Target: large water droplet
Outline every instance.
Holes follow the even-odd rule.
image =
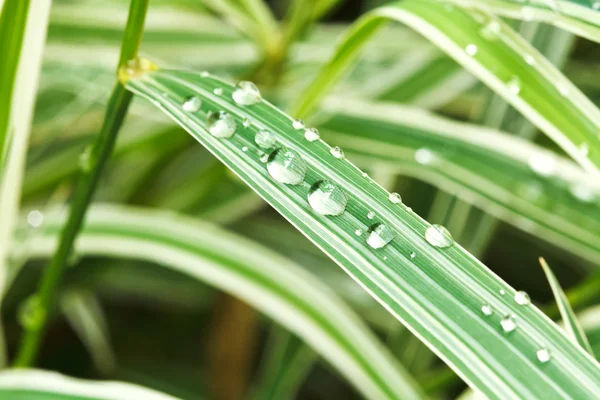
[[[296,130],[304,129],[305,126],[303,121],[300,119],[295,119],[292,124],[293,128],[298,129]]]
[[[28,213],[27,217],[27,221],[30,226],[34,228],[40,227],[42,225],[44,217],[42,213],[38,210],[33,210]]]
[[[294,185],[300,184],[304,180],[308,167],[306,163],[297,152],[286,148],[279,148],[270,154],[267,164],[267,170],[272,177],[279,182]]]
[[[252,105],[258,103],[262,98],[259,90],[254,83],[247,81],[242,81],[238,83],[237,87],[232,94],[232,98],[237,104],[246,105]]]
[[[470,56],[474,56],[476,55],[478,51],[478,47],[474,44],[468,44],[465,48],[465,50],[466,54]]]
[[[540,152],[533,155],[528,159],[528,163],[531,169],[538,174],[542,176],[549,176],[553,175],[556,169],[557,165],[555,158],[549,154]]]
[[[531,302],[529,295],[525,292],[523,291],[519,291],[515,293],[514,299],[517,304],[522,305],[529,305]]]
[[[536,354],[537,358],[541,363],[545,363],[551,360],[551,354],[549,350],[545,348],[540,348],[542,349],[537,350]]]
[[[447,248],[453,245],[454,241],[449,231],[444,227],[440,225],[432,225],[428,227],[425,233],[425,238],[428,243],[435,247],[442,248]]]
[[[486,316],[489,316],[493,314],[493,312],[492,307],[488,304],[483,304],[481,308],[482,313]]]
[[[394,193],[390,193],[388,197],[389,201],[395,204],[399,204],[402,203],[402,199],[399,193],[393,192]]]
[[[200,109],[202,104],[202,100],[199,97],[195,96],[190,96],[185,99],[185,100],[182,106],[182,109],[187,112],[196,112]]]
[[[514,331],[517,327],[516,321],[512,315],[506,315],[500,322],[502,328],[504,332],[508,333]]]
[[[340,159],[344,158],[344,153],[342,149],[338,146],[335,146],[330,149],[330,153],[336,158]]]
[[[265,130],[261,130],[256,133],[255,138],[255,143],[260,147],[266,149],[270,149],[274,147],[276,143],[276,138],[275,134],[269,131]]]
[[[304,135],[305,139],[309,141],[309,142],[313,142],[318,140],[320,139],[320,135],[319,131],[315,128],[310,128],[305,130]]]
[[[234,118],[229,114],[225,112],[221,111],[222,112],[212,112],[208,115],[207,122],[207,126],[210,133],[214,136],[220,138],[228,138],[232,136],[235,132],[237,128],[237,125]]]
[[[18,309],[17,316],[19,322],[25,329],[30,330],[35,330],[39,329],[42,325],[44,321],[45,317],[45,312],[41,305],[38,295],[32,295],[25,300],[21,303]]]
[[[393,232],[385,224],[378,223],[371,226],[368,231],[366,241],[369,246],[376,249],[382,248],[388,244],[393,240],[394,236]]]
[[[346,207],[348,200],[346,195],[340,187],[332,182],[325,180],[319,181],[312,185],[308,193],[308,201],[313,210],[321,214],[337,216],[343,213]]]

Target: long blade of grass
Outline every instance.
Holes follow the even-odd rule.
[[[363,168],[378,166],[426,181],[447,192],[455,194],[462,200],[478,206],[502,220],[580,256],[595,262],[600,261],[600,185],[574,163],[527,141],[495,130],[442,118],[426,111],[399,105],[342,99],[336,97],[327,101],[322,109],[332,114],[332,118],[320,126],[323,136],[344,148],[350,158]],[[539,169],[545,162],[551,169]]]
[[[446,7],[443,3],[433,0],[407,0],[373,10],[357,21],[341,42],[333,58],[300,97],[292,110],[292,114],[301,117],[306,115],[341,75],[371,36],[389,20],[405,23],[426,37],[503,97],[543,131],[584,168],[598,177],[600,164],[600,143],[597,136],[600,129],[600,112],[587,98],[546,59],[507,25],[493,17],[455,7]]]
[[[586,336],[566,296],[554,274],[545,260],[546,259],[540,257],[539,261],[549,282],[560,312],[564,324],[564,328],[571,340],[593,356],[593,352]]]
[[[333,293],[320,282],[291,262],[254,243],[215,227],[169,213],[154,212],[125,207],[101,207],[93,206],[88,215],[86,224],[77,242],[77,253],[83,255],[99,255],[140,259],[164,265],[223,290],[242,299],[302,338],[333,365],[369,399],[413,399],[422,397],[410,377],[403,372],[362,323]],[[33,256],[46,256],[51,253],[65,216],[48,212],[41,234],[35,237],[30,248]]]
[[[560,28],[594,41],[600,42],[600,3],[595,0],[530,0],[526,2],[519,0],[442,0],[445,2],[458,5],[512,18],[527,20],[535,20],[554,25]]]
[[[522,306],[513,300],[516,292],[437,228],[429,225],[387,192],[363,175],[362,171],[343,158],[340,149],[332,148],[322,141],[311,141],[313,134],[295,128],[292,119],[267,102],[259,101],[247,107],[232,100],[233,86],[210,75],[184,71],[159,70],[128,81],[127,88],[148,99],[182,126],[299,230],[334,260],[366,290],[431,348],[467,382],[491,398],[534,397],[544,394],[586,396],[594,392],[600,371],[595,361],[569,341],[557,327],[533,306]],[[310,188],[322,180],[334,182],[343,200],[324,204],[335,208],[334,216],[327,216],[317,201],[310,206],[306,199]],[[259,130],[271,131],[276,143],[267,146],[280,148],[263,164],[264,153],[254,140]],[[548,345],[553,353],[550,369],[536,357],[537,350]],[[200,107],[185,111],[182,106],[192,95],[203,102]],[[441,232],[441,238],[435,239],[432,232]],[[513,332],[512,317],[518,327]]]
[[[156,391],[132,384],[119,382],[96,382],[73,378],[54,372],[31,369],[25,370],[9,370],[0,372],[0,396],[4,399],[51,400],[61,399],[78,400],[130,400],[134,399],[155,400],[177,400],[176,398]]]

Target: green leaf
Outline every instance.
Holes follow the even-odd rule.
[[[341,158],[341,152],[322,141],[307,141],[303,131],[293,127],[292,119],[267,102],[261,101],[249,106],[239,105],[232,100],[233,86],[210,75],[184,71],[159,70],[128,82],[127,88],[150,101],[176,121],[339,265],[388,310],[431,348],[467,382],[493,399],[571,395],[586,397],[595,392],[600,373],[598,366],[588,355],[569,341],[560,330],[535,307],[518,305],[513,299],[516,292],[458,245],[443,247],[445,240],[426,239],[426,231],[436,230],[405,206],[389,200],[389,194],[349,162]],[[337,216],[322,216],[323,208],[312,209],[306,199],[310,188],[321,179],[335,183],[348,200],[345,212]],[[271,131],[275,136],[276,146],[291,149],[292,166],[286,169],[287,161],[278,164],[274,153],[270,157],[270,174],[261,159],[264,153],[255,143],[255,135],[260,130]],[[553,357],[550,365],[544,365],[535,356],[541,346],[552,347]],[[183,111],[182,104],[191,96],[197,96],[202,102],[201,108],[194,112]],[[504,331],[500,321],[508,316],[514,316],[518,328],[511,332]],[[228,113],[220,125],[214,126],[214,113],[207,127],[208,114],[216,112]],[[482,305],[489,305],[494,313],[486,317],[482,311]],[[209,129],[219,136],[231,133],[235,124],[235,133],[229,138],[212,136]],[[391,235],[378,235],[383,225]],[[251,122],[249,126],[242,126],[244,118]],[[380,248],[392,235],[394,240]]]
[[[6,370],[0,373],[0,397],[4,399],[19,400],[55,400],[59,399],[78,400],[130,400],[134,399],[155,400],[177,400],[176,398],[153,390],[127,383],[117,382],[98,382],[72,378],[58,373],[32,369],[21,369],[19,370]]]
[[[436,0],[407,0],[375,9],[365,15],[355,23],[340,43],[334,56],[302,94],[291,113],[300,117],[305,116],[342,74],[369,38],[389,20],[405,23],[435,44],[503,97],[543,131],[584,168],[598,177],[600,164],[600,143],[597,136],[600,129],[600,112],[585,96],[530,44],[499,20],[484,14],[445,5]]]
[[[530,0],[526,2],[519,0],[441,0],[453,4],[511,18],[542,21],[594,41],[600,42],[600,3],[595,0]]]
[[[560,312],[564,325],[564,329],[571,340],[593,356],[593,352],[586,336],[566,296],[554,274],[548,265],[544,258],[540,257],[539,261],[549,282]]]
[[[133,258],[160,264],[207,283],[240,298],[295,333],[333,365],[359,390],[370,399],[421,399],[420,393],[410,378],[397,364],[365,326],[334,294],[316,279],[288,260],[250,241],[190,218],[179,217],[172,213],[161,213],[125,207],[94,207],[90,209],[85,226],[77,242],[76,251],[83,256],[88,255]],[[52,253],[65,216],[50,212],[46,215],[43,229],[31,239],[31,256],[47,256]]]
[[[600,260],[600,184],[572,162],[526,140],[494,130],[437,116],[426,111],[399,105],[351,100],[334,97],[324,103],[322,109],[333,116],[320,126],[323,136],[332,142],[343,147],[350,158],[363,168],[379,167],[399,174],[418,178],[481,208],[496,217],[555,245],[595,262]]]

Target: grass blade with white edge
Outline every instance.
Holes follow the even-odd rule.
[[[302,94],[292,110],[292,115],[304,117],[325,94],[355,58],[362,47],[375,32],[390,20],[405,23],[434,43],[500,95],[543,131],[584,168],[596,176],[600,175],[600,143],[597,136],[600,129],[600,110],[534,48],[507,25],[491,16],[446,5],[437,0],[407,0],[378,8],[366,14],[354,24],[340,43],[334,56]]]
[[[540,257],[539,261],[549,282],[560,312],[566,333],[571,339],[575,343],[585,350],[593,356],[593,353],[587,338],[566,296],[554,274],[548,265],[544,258]]]
[[[76,244],[77,254],[141,259],[163,265],[216,287],[242,299],[302,338],[334,366],[359,390],[369,399],[414,399],[422,397],[412,380],[395,362],[392,357],[353,313],[323,284],[288,260],[252,242],[207,224],[202,224],[191,218],[179,217],[172,212],[164,213],[125,207],[103,207],[93,206],[87,216],[87,220]],[[32,240],[30,249],[32,257],[47,256],[52,253],[58,233],[64,220],[64,216],[50,211],[46,216],[42,231]]]
[[[73,378],[58,373],[32,369],[8,370],[0,372],[0,397],[4,399],[51,400],[63,399],[76,400],[130,400],[134,399],[155,400],[177,400],[176,398],[156,391],[132,384],[119,382],[98,382]]]
[[[342,151],[314,138],[314,132],[304,130],[288,116],[267,102],[260,100],[252,88],[237,88],[210,75],[184,71],[158,70],[128,81],[126,87],[138,95],[148,99],[182,126],[307,237],[331,257],[365,289],[427,344],[467,382],[491,398],[533,398],[544,395],[584,397],[595,392],[600,370],[595,361],[566,338],[559,328],[533,306],[521,306],[512,299],[516,292],[452,240],[443,228],[430,225],[364,175],[362,171],[344,159]],[[537,359],[536,351],[543,346],[552,348],[552,363],[546,364]],[[264,130],[271,133],[259,135],[258,145],[279,148],[265,159],[264,149],[257,145],[255,134]],[[240,104],[232,100],[233,90],[242,90],[235,95]],[[306,201],[311,187],[311,205]],[[322,179],[333,183],[317,185]]]
[[[479,10],[502,16],[530,21],[534,20],[551,24],[593,41],[600,42],[600,3],[596,0],[530,0],[526,2],[519,0],[441,0],[445,2]]]
[[[343,148],[351,159],[364,168],[380,167],[423,180],[485,210],[498,218],[519,228],[593,262],[600,262],[600,184],[571,161],[525,140],[488,128],[447,119],[419,109],[395,104],[352,100],[335,97],[327,100],[321,109],[334,116],[320,126],[323,136]]]

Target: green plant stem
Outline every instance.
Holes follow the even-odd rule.
[[[37,356],[43,335],[46,329],[48,318],[56,300],[56,294],[63,274],[67,266],[67,260],[72,250],[74,241],[81,228],[88,206],[97,186],[103,170],[111,154],[115,144],[118,132],[124,120],[133,96],[121,83],[117,81],[109,99],[104,121],[99,134],[90,152],[88,161],[78,178],[74,191],[67,223],[61,233],[58,247],[44,273],[36,296],[35,309],[36,318],[35,326],[26,326],[14,365],[18,367],[27,367],[33,364]],[[143,33],[144,22],[149,0],[132,0],[130,4],[129,15],[123,38],[119,67],[137,55]]]

